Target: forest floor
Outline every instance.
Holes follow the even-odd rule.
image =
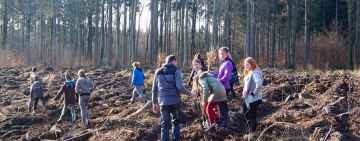
[[[20,67],[13,68],[0,68],[0,140],[8,141],[21,140],[53,140],[104,141],[127,140],[158,140],[160,135],[159,114],[153,113],[149,107],[138,114],[131,115],[143,106],[144,102],[136,102],[130,105],[131,89],[129,82],[129,71],[118,71],[110,69],[89,69],[89,76],[95,81],[96,87],[89,104],[89,108],[91,112],[91,123],[93,128],[86,130],[82,128],[79,114],[75,124],[71,124],[68,117],[60,123],[56,123],[61,110],[61,102],[52,100],[63,82],[61,75],[62,70],[41,69],[40,73],[47,88],[46,96],[47,102],[47,109],[35,114],[27,113],[28,91],[28,79],[30,68]],[[259,126],[254,139],[266,141],[278,140],[289,141],[301,141],[305,140],[316,141],[322,140],[341,141],[360,140],[360,77],[359,73],[342,71],[324,72],[299,72],[287,70],[266,69],[264,75],[268,84],[264,89],[264,102],[259,108]],[[189,96],[183,96],[183,113],[182,136],[183,140],[242,140],[247,131],[247,126],[241,111],[242,100],[238,97],[233,99],[229,102],[230,112],[230,121],[229,130],[225,132],[204,132],[201,127],[200,113],[193,110],[193,102]],[[150,84],[153,72],[149,70],[147,84]],[[150,97],[150,85],[145,93]],[[241,88],[236,88],[237,92],[241,94]],[[79,111],[77,106],[77,115]]]

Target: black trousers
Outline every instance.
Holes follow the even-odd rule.
[[[227,128],[229,119],[229,111],[227,103],[227,101],[223,101],[225,102],[217,102],[218,106],[219,106],[220,116],[219,123],[218,123],[220,127],[225,128]]]
[[[257,102],[250,103],[250,108],[247,108],[246,104],[244,102],[243,106],[245,117],[249,126],[250,130],[250,132],[255,132],[257,128],[257,112],[258,106],[262,103],[261,99],[260,101],[255,101]]]
[[[45,103],[43,97],[38,97],[36,98],[32,97],[29,102],[28,105],[28,109],[30,113],[33,109],[34,111],[37,110],[38,104],[40,100],[41,102],[41,103],[44,107],[45,105]]]
[[[236,93],[233,88],[233,86],[231,86],[231,88],[226,90],[227,97],[230,98],[228,99],[235,98],[236,97]]]

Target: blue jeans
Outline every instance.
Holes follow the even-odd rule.
[[[83,95],[79,97],[79,102],[81,117],[84,127],[89,128],[89,113],[87,107],[88,109],[88,104],[90,96],[91,95]]]
[[[161,119],[161,141],[169,141],[169,131],[172,127],[173,124],[172,136],[173,134],[173,140],[176,141],[180,141],[180,127],[179,123],[180,113],[180,104],[176,104],[174,105],[164,105],[160,107]]]
[[[134,86],[133,93],[132,94],[131,101],[134,101],[137,94],[138,97],[144,97],[145,96],[144,93],[144,88],[145,90],[144,86]]]

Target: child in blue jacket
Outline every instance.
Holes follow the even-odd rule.
[[[131,85],[134,87],[131,99],[131,103],[133,103],[136,95],[138,95],[139,98],[143,99],[144,95],[144,88],[145,90],[144,83],[145,77],[143,69],[140,66],[140,62],[135,62],[131,65],[133,66],[132,77]]]

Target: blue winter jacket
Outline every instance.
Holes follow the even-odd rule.
[[[144,84],[145,76],[143,70],[139,68],[135,68],[132,73],[132,85],[137,86],[143,86]]]

